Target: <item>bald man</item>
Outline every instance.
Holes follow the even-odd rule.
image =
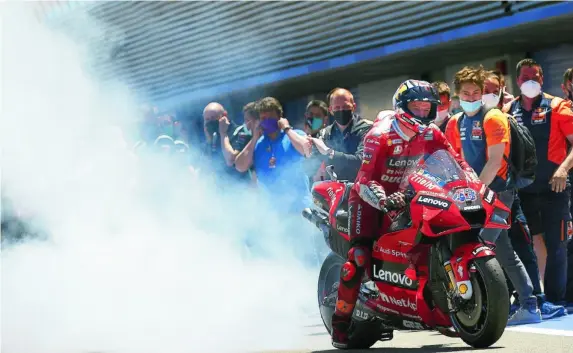
[[[211,102],[205,107],[203,112],[204,126],[204,131],[206,139],[206,144],[203,152],[204,160],[208,161],[209,167],[217,176],[216,180],[220,186],[228,185],[229,181],[249,182],[251,180],[250,171],[244,172],[237,171],[235,167],[235,161],[236,157],[245,147],[252,137],[252,127],[257,117],[256,111],[253,103],[247,104],[243,110],[245,120],[245,124],[241,125],[237,125],[229,119],[227,112],[221,104],[216,102]]]
[[[353,95],[349,90],[341,88],[336,88],[328,95],[329,101],[329,113],[334,117],[334,122],[320,131],[317,138],[310,138],[316,147],[323,162],[323,166],[333,165],[336,173],[339,180],[349,180],[354,181],[362,162],[363,148],[363,139],[372,126],[372,122],[361,118],[355,113],[356,105]]]

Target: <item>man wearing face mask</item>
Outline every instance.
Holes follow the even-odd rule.
[[[566,313],[565,308],[547,301],[541,287],[540,276],[540,272],[537,258],[533,249],[533,242],[527,221],[523,212],[518,194],[516,194],[511,210],[512,224],[510,231],[510,240],[515,251],[524,265],[533,285],[533,293],[538,299],[538,303],[543,320],[562,316]],[[482,97],[482,102],[486,110],[493,108],[502,109],[504,101],[506,103],[515,98],[512,95],[505,93],[505,82],[502,74],[489,70],[486,74],[486,80],[484,86],[484,94]],[[519,305],[511,304],[510,315],[519,309]],[[513,292],[513,288],[509,282],[510,292]]]
[[[450,89],[446,82],[438,81],[431,84],[435,87],[439,94],[440,100],[440,106],[439,104],[436,119],[432,122],[439,127],[442,132],[445,132],[446,127],[448,122],[450,118],[450,114],[451,96]]]
[[[515,199],[514,191],[515,185],[507,161],[510,155],[510,127],[509,122],[505,114],[497,108],[483,105],[483,95],[487,74],[482,67],[476,68],[466,67],[456,74],[455,85],[464,113],[454,115],[448,125],[446,135],[456,151],[460,151],[466,160],[480,176],[481,181],[498,194],[499,199],[511,209],[516,210],[513,206]],[[496,257],[505,270],[510,281],[518,294],[518,305],[513,305],[508,325],[514,325],[540,322],[543,317],[547,319],[565,314],[565,308],[561,306],[556,306],[544,300],[539,285],[534,285],[530,276],[522,261],[516,254],[513,247],[514,241],[510,240],[507,230],[500,231],[487,229],[482,232],[482,238],[496,243]],[[538,270],[534,259],[533,266],[529,268],[534,279],[538,281]],[[530,251],[522,254],[534,256]],[[538,310],[539,306],[543,311]]]
[[[325,165],[333,165],[335,172],[340,180],[354,180],[361,164],[363,151],[364,147],[363,143],[364,137],[372,126],[372,122],[361,118],[354,113],[356,106],[353,95],[348,90],[341,88],[336,88],[330,93],[329,110],[334,118],[334,123],[321,130],[317,138],[308,138],[316,147],[320,154],[318,157],[322,160]]]
[[[501,73],[494,71],[487,71],[486,74],[486,80],[484,86],[484,93],[482,97],[482,103],[486,109],[497,108],[501,110],[503,107],[503,105],[513,100],[514,98],[510,93],[506,92],[505,81],[503,76]]]
[[[286,212],[294,212],[299,216],[300,211],[309,204],[309,182],[304,170],[302,162],[305,156],[309,156],[311,147],[303,131],[292,128],[287,120],[283,116],[283,109],[278,100],[272,97],[266,97],[257,102],[257,109],[260,119],[259,124],[260,130],[255,133],[255,137],[236,158],[235,167],[240,172],[244,172],[252,166],[256,172],[258,185],[272,197],[282,200],[276,203],[277,208]]]
[[[570,205],[570,185],[568,174],[573,164],[573,151],[568,151],[568,144],[573,143],[573,113],[571,102],[542,92],[543,74],[541,66],[533,59],[523,59],[516,66],[517,81],[522,94],[504,106],[504,111],[514,116],[519,123],[525,125],[530,131],[534,139],[538,164],[536,169],[535,180],[532,184],[520,190],[519,194],[523,210],[534,238],[544,239],[547,249],[547,258],[545,271],[544,286],[547,299],[557,304],[564,304],[567,276],[567,256],[566,252],[567,230],[571,222]],[[542,242],[535,242],[536,250]]]
[[[257,117],[254,103],[250,103],[244,107],[245,124],[241,125],[237,125],[229,119],[226,111],[222,105],[213,101],[205,107],[203,114],[206,143],[203,149],[203,155],[208,163],[207,167],[213,171],[216,176],[218,185],[225,185],[229,181],[250,182],[250,175],[248,169],[243,172],[238,172],[234,166],[236,157],[245,147],[252,138],[251,130]]]
[[[325,102],[318,100],[313,100],[308,103],[306,108],[305,119],[306,119],[305,126],[305,132],[312,137],[317,137],[318,133],[322,129],[327,126],[328,120],[328,108]]]
[[[328,107],[325,102],[318,100],[311,100],[306,107],[304,131],[311,137],[317,137],[321,129],[322,129],[328,125]],[[309,185],[312,185],[314,181],[324,180],[326,176],[326,172],[321,161],[315,158],[309,158],[304,161],[305,171],[309,177]]]

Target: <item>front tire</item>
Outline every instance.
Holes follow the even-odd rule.
[[[509,308],[508,290],[504,274],[498,262],[495,258],[489,257],[487,258],[478,258],[472,261],[477,271],[471,273],[471,280],[474,292],[474,295],[470,301],[466,303],[466,307],[451,315],[451,319],[462,340],[469,345],[475,348],[487,348],[497,342],[502,335],[507,324]]]
[[[319,276],[318,283],[318,301],[321,317],[324,325],[330,336],[332,333],[332,318],[335,308],[338,284],[340,280],[340,269],[346,260],[336,254],[331,252],[326,258],[322,265]],[[353,319],[353,328],[350,335],[348,349],[368,349],[381,339],[384,334],[388,335],[388,330],[384,330],[379,320],[375,319],[371,321],[367,321],[359,322]]]

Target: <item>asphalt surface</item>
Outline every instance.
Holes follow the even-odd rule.
[[[500,340],[493,346],[483,351],[498,353],[539,353],[543,352],[560,353],[573,353],[573,314],[566,317],[545,321],[539,324],[507,328]],[[410,352],[430,353],[449,352],[475,352],[480,350],[473,349],[459,339],[446,337],[436,332],[405,332],[395,332],[393,340],[379,343],[369,350],[349,350],[345,352],[397,353]],[[343,352],[333,348],[330,343],[330,337],[326,332],[319,317],[309,320],[315,322],[305,326],[306,334],[306,340],[304,349],[287,351],[273,351],[273,353],[284,353],[288,352],[297,353],[326,353]]]

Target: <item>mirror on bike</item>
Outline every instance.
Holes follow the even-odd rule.
[[[326,167],[326,171],[330,177],[331,180],[336,181],[337,181],[337,176],[335,172],[334,171],[334,165],[330,165]]]

